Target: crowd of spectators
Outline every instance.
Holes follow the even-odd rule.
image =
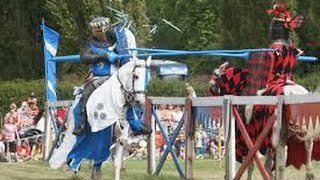
[[[203,124],[197,123],[195,134],[195,158],[199,159],[208,158],[206,157],[217,159],[224,156],[224,144],[222,135],[222,131],[218,131],[219,125],[216,125],[214,121],[210,131],[206,131]],[[183,106],[176,105],[172,105],[160,104],[157,109],[157,113],[162,127],[165,134],[170,138],[172,137],[175,130],[178,124],[181,120],[183,116]],[[185,158],[185,136],[183,126],[175,140],[173,144],[173,148],[175,151],[178,158],[183,159]],[[160,126],[156,125],[155,134],[156,152],[156,156],[159,158],[166,148],[166,144],[160,130]],[[140,146],[140,145],[136,147],[132,156],[139,155],[138,159],[145,158],[146,156],[146,151],[145,146]],[[218,132],[220,132],[221,142],[221,151],[219,157],[219,153],[218,146],[219,146],[218,139]],[[168,158],[171,158],[171,154],[168,154]]]
[[[37,103],[37,99],[33,92],[25,101],[22,101],[19,109],[15,103],[10,104],[9,110],[5,115],[3,119],[3,126],[0,130],[0,161],[14,161],[18,162],[22,161],[26,161],[30,159],[40,159],[42,156],[42,137],[38,137],[31,139],[20,137],[19,132],[20,131],[26,128],[38,128],[41,120],[43,121],[43,111],[40,111]],[[195,159],[202,159],[206,157],[218,158],[218,142],[216,134],[213,136],[205,131],[203,124],[197,123],[195,134]],[[160,122],[165,134],[170,138],[171,138],[180,121],[182,120],[184,111],[183,106],[179,105],[162,104],[157,107],[157,112]],[[184,159],[185,155],[185,136],[183,126],[173,143],[173,148],[175,151],[178,158]],[[147,143],[145,140],[141,140],[132,150],[131,157],[138,159],[145,159],[147,155]],[[157,157],[160,157],[166,148],[166,144],[160,131],[160,127],[156,125],[155,133]],[[62,107],[55,110],[56,125],[60,129],[66,117],[67,107]],[[189,97],[196,97],[191,88]],[[223,140],[222,141],[222,157],[224,152]],[[66,124],[61,128],[66,130]],[[39,131],[43,131],[42,127]],[[170,153],[167,157],[170,158]],[[215,125],[214,128],[218,129]]]
[[[42,116],[43,111],[40,111],[37,103],[37,99],[33,92],[31,95],[27,99],[22,101],[20,107],[17,107],[16,103],[11,103],[9,107],[9,111],[5,115],[3,119],[3,125],[0,130],[0,161],[13,161],[17,162],[29,160],[33,157],[35,158],[39,158],[41,153],[40,148],[42,151],[41,145],[42,140],[41,136],[33,138],[31,143],[27,137],[21,137],[20,132],[27,128],[36,128],[36,125]]]

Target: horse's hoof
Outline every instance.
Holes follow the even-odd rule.
[[[120,171],[121,174],[125,174],[126,170],[126,168],[121,168]]]
[[[71,179],[74,180],[80,180],[81,179],[78,175],[77,173],[74,173]]]
[[[307,172],[305,178],[307,180],[315,180],[315,177],[313,173],[311,172]]]
[[[93,168],[91,176],[91,180],[101,180],[101,171],[102,170],[98,169]]]

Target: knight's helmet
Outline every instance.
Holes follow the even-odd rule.
[[[96,32],[103,32],[110,31],[112,27],[112,25],[110,19],[106,17],[98,17],[94,18],[94,19],[90,21],[89,25],[91,28],[94,34],[95,31]]]
[[[269,31],[269,36],[271,41],[272,41],[280,39],[287,40],[289,41],[289,29],[284,27],[283,22],[281,21],[276,20],[272,20],[270,24]]]
[[[268,14],[272,16],[272,20],[269,29],[269,36],[271,41],[274,41],[280,39],[289,41],[289,37],[290,29],[294,29],[300,27],[302,24],[303,20],[303,16],[296,16],[293,18],[291,17],[291,13],[290,11],[286,9],[285,4],[274,4],[272,8],[267,11]]]

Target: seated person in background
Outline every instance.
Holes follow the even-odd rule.
[[[25,161],[29,160],[31,157],[31,149],[29,145],[28,140],[22,140],[22,142],[18,143],[17,148],[17,153],[18,155],[20,160]]]
[[[37,160],[41,159],[43,157],[42,146],[42,137],[38,137],[36,140],[34,146],[33,144],[31,155],[32,159]]]

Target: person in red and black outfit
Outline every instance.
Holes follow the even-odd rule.
[[[289,36],[290,29],[294,29],[300,27],[303,21],[303,17],[301,16],[291,17],[291,12],[286,9],[284,4],[277,5],[272,6],[274,7],[266,12],[274,17],[270,25],[270,35],[271,43],[270,47],[278,50],[274,52],[272,63],[272,71],[268,79],[266,92],[263,94],[268,95],[278,95],[283,94],[283,86],[295,84],[293,81],[292,73],[294,66],[296,63],[297,56],[302,55],[303,51],[297,48],[292,42]]]
[[[286,9],[285,4],[275,4],[267,13],[272,16],[272,20],[269,29],[269,34],[271,42],[270,48],[277,49],[270,57],[271,67],[267,82],[266,87],[262,94],[264,96],[275,96],[284,94],[284,87],[288,85],[295,85],[292,73],[298,56],[303,53],[303,51],[294,46],[290,38],[289,33],[291,29],[297,28],[301,26],[303,21],[303,16],[296,16],[292,18],[291,12]],[[271,117],[274,114],[275,106],[255,105],[253,111],[251,123],[245,126],[253,142],[255,142],[257,138],[261,133],[263,129],[267,122]],[[241,157],[245,157],[248,152],[244,139],[241,134],[237,139],[237,160],[241,162],[242,161]],[[271,131],[267,139],[266,137],[260,151],[262,154],[266,153],[267,147],[272,147],[271,142]]]

